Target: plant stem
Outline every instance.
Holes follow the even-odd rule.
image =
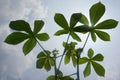
[[[44,48],[35,37],[34,38],[42,50],[46,53],[47,53]]]
[[[77,56],[77,80],[80,80],[79,71],[79,58]]]
[[[57,80],[57,72],[56,61],[56,55],[54,55],[55,63],[54,69],[55,73],[55,80]]]
[[[78,74],[76,73],[72,73],[74,74],[66,75],[67,76],[72,76]]]
[[[89,37],[90,33],[91,32],[89,32],[84,44],[82,48],[83,50],[84,48],[85,47]]]
[[[63,56],[64,56],[66,51],[66,47],[68,43],[70,36],[70,32],[69,35],[68,35],[66,44],[62,55],[59,63],[58,70],[60,69],[63,58]]]
[[[80,79],[79,73],[80,75],[79,68],[79,62],[80,56],[82,52],[85,47],[89,37],[90,33],[88,33],[88,35],[82,48],[82,50],[79,55],[79,53],[77,53],[77,74],[76,74],[77,76],[77,80],[81,80]]]

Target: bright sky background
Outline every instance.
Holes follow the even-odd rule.
[[[48,33],[51,37],[51,39],[47,42],[42,42],[42,45],[46,48],[52,50],[55,48],[59,49],[60,53],[61,52],[63,48],[60,47],[62,47],[61,43],[66,40],[65,36],[56,37],[52,35],[56,32],[56,31],[60,29],[58,25],[54,22],[54,17],[55,13],[62,13],[66,17],[68,21],[72,13],[81,12],[87,16],[88,18],[89,16],[89,8],[94,4],[100,0],[0,0],[0,80],[45,80],[46,78],[49,74],[53,74],[54,71],[47,72],[43,70],[36,69],[35,65],[36,61],[36,55],[42,50],[37,46],[29,55],[25,56],[24,56],[22,52],[22,44],[15,46],[9,45],[3,42],[7,36],[7,35],[11,33],[11,31],[9,28],[9,22],[13,20],[23,19],[29,22],[30,22],[31,26],[33,25],[35,19],[41,19],[45,21],[45,25],[43,31]],[[102,62],[102,64],[105,68],[106,69],[106,73],[105,78],[101,78],[96,75],[94,71],[92,71],[92,75],[85,79],[84,79],[82,73],[83,69],[84,71],[84,66],[80,67],[81,80],[120,80],[120,53],[120,42],[119,44],[120,25],[118,25],[118,27],[112,30],[107,31],[111,36],[111,41],[109,42],[104,42],[98,39],[96,43],[93,43],[90,38],[85,49],[84,54],[85,55],[87,50],[92,47],[95,51],[95,53],[102,53],[105,57],[104,62]],[[106,7],[106,11],[104,15],[100,21],[111,18],[120,21],[120,13],[119,9],[120,5],[120,1],[118,0],[101,0],[101,1]],[[69,74],[75,71],[75,70],[71,64],[60,68],[64,71],[65,74]],[[84,39],[85,41],[86,36],[80,35],[84,43]],[[82,46],[83,43],[79,43],[79,46]]]

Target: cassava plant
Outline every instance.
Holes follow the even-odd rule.
[[[24,41],[25,42],[22,49],[24,54],[25,55],[26,55],[32,51],[32,50],[36,45],[37,44],[41,47],[42,51],[37,55],[36,67],[40,69],[44,69],[43,68],[47,71],[50,71],[53,66],[55,74],[51,75],[46,78],[46,80],[80,80],[80,73],[79,66],[83,64],[86,64],[86,66],[83,72],[84,76],[84,77],[88,77],[91,73],[91,68],[92,66],[98,76],[104,77],[105,75],[105,70],[104,68],[99,62],[103,61],[104,57],[101,53],[94,55],[94,50],[91,48],[90,47],[87,53],[87,57],[83,56],[81,56],[82,52],[83,52],[89,37],[91,36],[92,41],[95,42],[96,42],[97,38],[99,38],[104,41],[110,41],[110,36],[106,31],[102,31],[105,30],[112,29],[116,27],[118,23],[119,22],[113,19],[108,19],[103,21],[99,23],[98,22],[105,12],[105,5],[100,2],[99,2],[95,4],[89,9],[90,22],[89,22],[87,17],[84,14],[80,13],[74,13],[71,15],[70,22],[67,22],[63,14],[60,13],[56,13],[54,17],[55,22],[61,27],[61,30],[58,30],[55,34],[55,36],[65,35],[69,35],[68,36],[64,42],[62,44],[64,48],[63,53],[59,54],[58,50],[56,50],[50,51],[44,48],[40,43],[42,41],[46,41],[50,38],[48,34],[46,33],[40,33],[40,31],[43,27],[44,25],[44,21],[40,20],[35,20],[34,24],[34,28],[35,29],[31,30],[29,23],[25,22],[27,21],[21,20],[11,21],[9,25],[9,27],[16,31],[7,36],[7,37],[5,40],[5,42],[9,44],[16,45]],[[76,72],[72,73],[68,75],[63,75],[63,73],[60,68],[61,66],[62,60],[64,60],[64,64],[69,64],[71,60],[73,64],[73,66],[76,68]],[[87,35],[87,37],[85,41],[84,42],[83,46],[76,48],[76,44],[77,45],[82,42],[81,38],[80,38],[79,34]],[[71,36],[75,41],[70,42],[69,40]],[[56,61],[59,57],[60,59],[59,63],[57,66]],[[71,76],[76,75],[76,78],[78,79],[75,79]],[[79,24],[76,23],[81,23]]]

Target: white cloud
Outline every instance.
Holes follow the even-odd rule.
[[[33,63],[33,58],[31,58],[35,56],[32,54],[25,57],[22,52],[21,47],[22,49],[21,45],[15,46],[10,45],[3,43],[3,39],[5,38],[5,35],[0,35],[1,36],[0,41],[0,45],[1,43],[0,48],[0,80],[8,80],[7,77],[11,77],[11,80],[13,80],[14,77],[15,79],[16,80],[17,80],[16,78],[19,78],[23,73],[23,72],[31,67]],[[0,34],[5,34],[8,33],[4,31],[6,30],[1,31],[0,29]]]

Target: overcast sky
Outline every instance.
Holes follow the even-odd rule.
[[[72,13],[81,12],[87,16],[88,18],[89,16],[89,8],[94,4],[100,0],[0,0],[0,80],[45,80],[46,78],[49,74],[53,74],[54,71],[47,72],[43,70],[36,69],[35,65],[36,59],[36,55],[42,50],[38,47],[36,47],[29,55],[25,56],[23,55],[22,50],[22,44],[15,46],[9,45],[3,42],[7,36],[7,35],[11,33],[11,31],[9,28],[9,22],[13,20],[23,19],[29,22],[32,26],[34,22],[34,20],[39,19],[41,19],[45,21],[45,25],[43,31],[44,31],[50,34],[51,38],[48,42],[44,43],[42,41],[42,45],[46,48],[51,50],[55,48],[59,49],[60,52],[62,50],[61,46],[62,48],[61,42],[66,40],[65,36],[56,37],[52,35],[56,32],[56,31],[60,29],[58,25],[54,22],[54,17],[55,13],[60,13],[64,14],[68,21]],[[115,29],[107,31],[111,36],[111,41],[109,42],[104,42],[98,39],[97,39],[96,43],[92,43],[90,37],[84,52],[85,54],[87,50],[92,47],[95,51],[95,53],[102,53],[105,57],[104,62],[101,64],[105,67],[106,71],[105,77],[103,78],[97,76],[93,70],[92,73],[88,78],[84,79],[82,73],[82,72],[84,68],[82,67],[80,68],[81,78],[83,80],[120,80],[120,57],[120,44],[119,39],[120,29],[120,25],[117,25],[119,26]],[[120,21],[120,13],[119,9],[120,5],[119,6],[120,1],[118,0],[101,0],[101,1],[106,7],[106,11],[104,15],[100,21],[111,18]],[[71,73],[75,70],[72,65],[67,65],[61,68],[64,73],[67,74]],[[84,42],[85,38],[81,34],[82,38],[83,42]],[[80,46],[84,43],[82,43],[78,45],[80,45]]]

